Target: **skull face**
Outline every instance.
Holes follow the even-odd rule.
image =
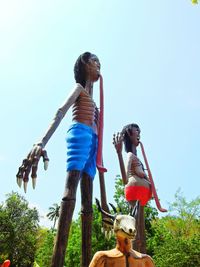
[[[136,235],[136,221],[134,217],[127,215],[117,215],[115,220],[114,223],[114,231],[116,235],[116,237],[122,237],[130,239],[134,239]]]

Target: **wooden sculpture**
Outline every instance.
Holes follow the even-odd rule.
[[[127,215],[117,214],[113,215],[106,212],[101,208],[99,203],[97,199],[97,204],[99,209],[102,213],[110,218],[113,222],[113,227],[116,238],[116,246],[114,249],[106,251],[100,251],[95,254],[89,266],[90,267],[111,267],[109,266],[116,267],[155,267],[155,266],[151,257],[145,254],[140,253],[132,249],[132,241],[135,237],[136,233],[136,226],[137,208],[137,204],[131,215]]]
[[[138,220],[137,225],[137,235],[135,243],[134,248],[141,252],[146,252],[145,237],[144,207],[151,198],[153,193],[157,206],[160,211],[165,212],[166,210],[161,207],[155,188],[152,177],[142,143],[140,141],[140,129],[138,125],[133,123],[127,125],[123,128],[121,133],[113,136],[113,143],[115,147],[118,156],[121,172],[123,182],[125,186],[125,198],[129,203],[131,207],[134,207],[137,200],[138,200],[140,204]],[[137,156],[137,148],[140,143],[142,151],[147,169],[148,175],[146,173],[143,164]],[[122,148],[124,142],[125,151],[127,152],[127,165],[125,169],[122,153]]]
[[[92,197],[93,181],[96,171],[96,165],[101,174],[106,171],[102,163],[102,146],[103,124],[103,80],[100,74],[100,62],[96,55],[87,52],[79,56],[75,64],[74,69],[76,84],[74,89],[63,104],[58,110],[50,126],[43,137],[33,147],[26,159],[24,159],[17,174],[17,182],[20,187],[23,180],[25,193],[27,189],[27,184],[30,171],[34,188],[36,182],[38,163],[41,157],[43,158],[45,170],[49,161],[46,150],[44,148],[70,107],[72,106],[72,124],[68,130],[66,139],[67,145],[67,167],[66,165],[67,175],[65,189],[61,204],[57,235],[52,260],[51,267],[62,267],[64,264],[64,260],[70,227],[76,200],[76,192],[79,181],[81,181],[81,197],[82,207],[81,211],[82,227],[82,267],[88,267],[91,257],[91,238],[92,216]],[[99,112],[93,98],[93,83],[100,79],[100,110]],[[103,176],[101,175],[100,181],[103,181]],[[106,189],[103,184],[102,188]]]

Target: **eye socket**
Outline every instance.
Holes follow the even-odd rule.
[[[115,223],[118,224],[121,222],[117,219],[115,219]]]

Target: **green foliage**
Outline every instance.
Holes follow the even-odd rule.
[[[191,0],[192,2],[192,4],[198,4],[198,0]]]
[[[102,250],[107,250],[111,249],[115,247],[115,238],[113,235],[109,240],[105,238],[105,236],[102,232],[102,217],[96,205],[93,205],[93,217],[92,236],[92,252],[94,255],[97,251]]]
[[[49,214],[48,212],[47,216],[52,222],[53,220],[53,229],[55,228],[56,222],[59,217],[59,213],[60,207],[57,203],[54,203],[52,207],[49,208]]]
[[[200,199],[199,197],[194,200],[187,202],[185,198],[181,195],[180,190],[176,193],[174,203],[171,204],[170,211],[172,214],[162,218],[154,220],[152,224],[153,234],[148,240],[148,245],[153,252],[155,261],[157,267],[165,267],[169,266],[178,267],[195,267],[200,266],[200,261],[199,257],[200,251],[200,220],[199,222]]]
[[[28,207],[28,202],[21,196],[17,193],[13,192],[8,194],[5,203],[1,204],[0,207],[0,261],[6,260],[4,258],[9,258],[13,266],[19,267],[30,266],[34,261],[34,257],[36,249],[36,237],[38,226],[39,216],[37,210],[34,208],[32,209]]]
[[[78,267],[80,266],[81,244],[81,223],[80,214],[78,219],[72,222],[68,243],[67,251],[65,259],[65,266],[70,267],[68,266]],[[97,251],[101,250],[105,250],[109,249],[114,248],[115,244],[115,238],[113,237],[109,240],[107,240],[101,230],[102,224],[102,220],[101,215],[98,210],[96,206],[97,205],[93,205],[93,214],[92,235],[92,254],[94,255]]]
[[[169,266],[178,267],[195,267],[200,266],[200,261],[199,257],[200,249],[200,242],[199,235],[185,236],[181,233],[179,222],[174,218],[167,217],[160,219],[157,223],[156,228],[155,235],[151,241],[154,248],[154,258],[157,267],[165,267]],[[177,226],[176,233],[175,235],[174,230]],[[177,235],[179,231],[180,235]]]
[[[121,209],[122,211],[122,213],[127,214],[129,213],[130,209],[128,202],[125,200],[124,193],[124,185],[123,183],[120,175],[116,175],[115,182],[115,188],[114,199],[117,205],[117,207]]]
[[[67,251],[65,259],[65,266],[70,267],[70,266],[79,267],[80,265],[81,246],[81,228],[80,215],[79,218],[77,220],[73,221],[71,225],[69,237]]]
[[[35,260],[40,267],[43,267],[50,266],[50,264],[52,256],[54,241],[55,236],[56,232],[51,230],[41,228],[38,230],[37,239],[37,249],[35,257]]]

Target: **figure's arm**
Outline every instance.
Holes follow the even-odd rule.
[[[58,109],[52,122],[44,135],[37,143],[33,145],[33,147],[27,156],[23,161],[21,166],[19,168],[18,172],[16,176],[18,185],[21,187],[22,181],[23,179],[24,183],[24,189],[26,193],[27,184],[29,177],[30,172],[32,172],[31,175],[33,183],[33,188],[35,188],[35,186],[37,174],[38,163],[41,157],[43,158],[44,164],[44,168],[46,171],[48,164],[49,158],[48,158],[46,150],[43,149],[55,131],[68,110],[71,106],[76,100],[80,94],[82,88],[81,86],[77,84],[76,88],[74,89],[62,106]]]
[[[116,136],[114,133],[113,138],[113,143],[114,145],[118,156],[120,167],[122,178],[124,185],[126,185],[128,181],[125,168],[122,154],[122,149],[123,135],[119,133],[118,132]]]
[[[43,137],[37,142],[37,145],[40,145],[43,149],[47,143],[59,125],[61,121],[69,109],[76,100],[78,96],[79,96],[82,89],[82,87],[78,86],[71,92],[71,93],[64,102],[62,106],[60,107],[56,113],[54,118]]]

